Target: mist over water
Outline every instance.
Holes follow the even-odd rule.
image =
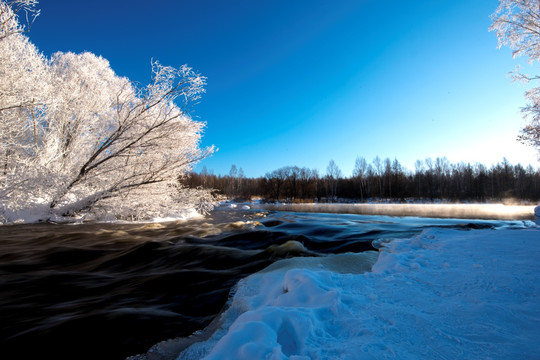
[[[69,225],[41,224],[0,226],[0,357],[6,358],[7,354],[18,354],[14,358],[48,357],[58,359],[123,359],[128,356],[146,352],[153,344],[172,338],[185,337],[206,327],[225,306],[231,289],[243,277],[261,270],[280,259],[300,257],[327,257],[337,254],[355,253],[374,250],[377,243],[386,239],[411,237],[428,227],[446,227],[462,229],[480,228],[523,227],[523,221],[492,221],[420,218],[396,218],[380,216],[223,210],[218,209],[205,219],[159,224],[91,224]]]
[[[312,212],[325,213],[356,214],[360,215],[405,216],[458,219],[510,220],[535,220],[535,205],[489,204],[417,204],[413,203],[407,204],[362,203],[344,204],[309,203],[307,204],[263,204],[257,205],[258,208],[267,210],[280,211]]]

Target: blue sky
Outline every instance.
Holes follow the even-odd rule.
[[[511,163],[538,166],[535,151],[518,143],[515,139],[524,123],[519,110],[524,104],[524,85],[512,83],[508,75],[517,64],[507,49],[497,49],[496,35],[488,30],[491,15],[497,5],[497,0],[411,1],[344,0],[324,1],[193,0],[115,1],[42,0],[39,5],[41,13],[28,36],[47,55],[60,51],[89,51],[107,58],[117,74],[145,84],[149,82],[151,58],[172,66],[187,64],[208,78],[207,92],[194,110],[193,117],[207,123],[203,145],[215,145],[220,151],[200,164],[217,174],[228,174],[232,164],[242,168],[247,176],[259,176],[282,166],[295,165],[316,168],[322,175],[332,158],[346,176],[351,174],[356,156],[362,156],[370,163],[374,157],[397,159],[409,169],[414,169],[414,160],[446,156],[452,162],[481,162],[488,166],[506,157]]]

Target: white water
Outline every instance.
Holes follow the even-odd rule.
[[[431,229],[412,239],[396,239],[385,243],[372,271],[351,270],[351,256],[359,263],[369,262],[374,253],[352,255],[345,261],[326,264],[319,259],[297,261],[296,265],[293,259],[248,277],[239,283],[229,309],[222,314],[220,327],[207,341],[194,344],[180,355],[178,359],[389,359],[526,359],[538,357],[540,350],[540,229],[529,223],[531,227],[524,229],[476,230],[464,231],[441,229]]]

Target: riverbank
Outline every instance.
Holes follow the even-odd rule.
[[[220,318],[221,325],[211,338],[204,342],[195,344],[179,355],[178,360],[213,359],[249,360],[260,359],[443,359],[534,359],[540,352],[540,315],[538,308],[540,248],[538,240],[539,229],[532,227],[520,229],[481,230],[429,229],[414,237],[382,242],[380,255],[371,272],[360,274],[343,269],[328,269],[322,261],[318,268],[306,268],[302,262],[294,266],[279,267],[277,263],[271,268],[242,279],[237,286],[229,308]]]

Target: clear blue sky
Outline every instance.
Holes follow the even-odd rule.
[[[333,158],[346,176],[351,175],[356,156],[363,156],[370,163],[375,156],[396,158],[409,169],[414,169],[414,160],[446,156],[452,162],[481,162],[488,166],[506,157],[511,163],[538,166],[534,150],[519,144],[515,139],[524,123],[520,113],[525,87],[510,81],[508,74],[517,64],[507,49],[498,50],[495,33],[489,32],[490,16],[498,4],[496,0],[411,1],[313,0],[292,1],[272,0],[156,0],[150,1],[128,0],[42,0],[39,5],[42,12],[30,32],[30,38],[47,56],[57,51],[89,51],[107,58],[116,73],[142,83],[149,83],[151,58],[172,66],[187,64],[208,78],[207,92],[191,114],[207,124],[203,144],[220,148],[213,157],[200,163],[217,174],[228,174],[232,164],[242,168],[247,176],[258,176],[287,164],[317,168],[323,175],[329,161]]]

